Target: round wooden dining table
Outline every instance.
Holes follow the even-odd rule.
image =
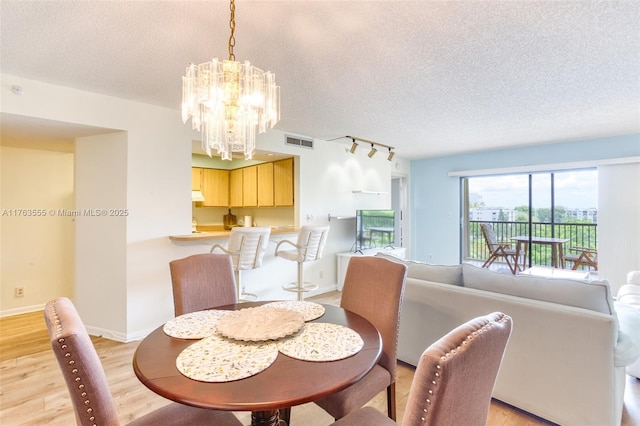
[[[171,337],[164,332],[162,325],[148,335],[139,345],[134,355],[133,366],[135,374],[144,385],[157,394],[176,402],[202,408],[231,411],[251,411],[252,425],[277,425],[279,421],[279,410],[320,399],[343,389],[360,380],[377,362],[381,354],[382,344],[380,334],[373,324],[357,314],[332,305],[324,305],[325,314],[311,322],[330,323],[345,326],[357,332],[364,341],[362,349],[350,357],[335,361],[312,362],[294,359],[279,352],[273,364],[259,373],[243,379],[225,382],[204,382],[191,379],[180,373],[176,366],[176,359],[181,352],[196,341]],[[214,309],[235,310],[257,306],[268,302],[250,302],[218,307]]]

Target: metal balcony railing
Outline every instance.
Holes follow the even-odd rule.
[[[466,260],[472,260],[485,261],[489,256],[489,250],[485,241],[480,227],[480,223],[488,223],[493,226],[499,241],[510,242],[512,237],[529,235],[529,224],[525,222],[500,222],[470,221],[469,224],[467,245],[464,251]],[[564,223],[560,224],[540,223],[533,223],[531,229],[532,236],[543,237],[566,238],[571,240],[564,245],[565,254],[572,247],[583,247],[597,249],[597,223]],[[552,266],[552,258],[551,247],[547,245],[533,244],[527,251],[526,264],[530,266]],[[531,264],[529,264],[529,252],[531,257]]]

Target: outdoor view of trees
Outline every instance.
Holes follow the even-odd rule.
[[[597,222],[597,211],[595,208],[587,209],[569,209],[563,206],[556,206],[554,209],[554,223],[592,223]],[[512,221],[519,222],[529,222],[529,209],[527,205],[514,207],[513,209],[499,208],[497,213],[496,220],[500,222]],[[551,208],[543,207],[533,209],[533,213],[532,222],[545,223],[551,223]],[[483,208],[483,203],[477,203],[471,208],[476,211]],[[513,215],[509,214],[511,210],[514,212]]]

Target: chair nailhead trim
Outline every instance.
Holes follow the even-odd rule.
[[[52,308],[54,318],[54,323],[58,336],[57,342],[60,344],[59,349],[64,352],[64,357],[69,358],[68,364],[71,368],[71,373],[75,375],[79,374],[79,369],[75,367],[75,361],[72,357],[71,352],[67,352],[68,346],[65,342],[65,338],[59,335],[64,331],[56,310],[55,305],[53,305]],[[74,381],[78,384],[78,388],[81,392],[81,397],[86,398],[83,403],[87,407],[85,412],[89,415],[88,420],[93,423],[96,419],[93,414],[93,410],[90,399],[87,398],[88,394],[85,390],[85,386],[82,382],[82,378],[79,376],[75,376]]]
[[[475,337],[486,332],[490,328],[494,326],[494,321],[486,324],[479,329],[474,331],[465,338],[460,345],[452,349],[440,357],[440,360],[444,362],[448,359],[451,359],[454,355],[462,350],[462,347],[466,345]],[[432,379],[431,383],[434,389],[428,389],[427,392],[430,396],[434,396],[434,390],[437,386],[437,381]],[[441,370],[441,365],[436,363],[434,375],[438,379],[440,376],[439,370]],[[502,323],[507,322],[507,316],[503,315],[495,322]],[[430,397],[426,399],[426,403],[429,404],[432,402]],[[428,410],[425,406],[422,411],[426,414],[428,414]],[[421,421],[426,421],[426,417],[421,417]]]

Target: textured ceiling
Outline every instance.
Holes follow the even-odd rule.
[[[351,135],[397,147],[400,156],[411,158],[640,132],[640,2],[634,1],[247,1],[237,0],[236,9],[236,58],[274,72],[282,94],[281,116],[276,129],[322,139]],[[0,72],[177,109],[181,101],[181,77],[188,62],[201,63],[214,57],[227,58],[229,3],[224,1],[91,1],[2,1]],[[12,117],[2,114],[3,136]]]

